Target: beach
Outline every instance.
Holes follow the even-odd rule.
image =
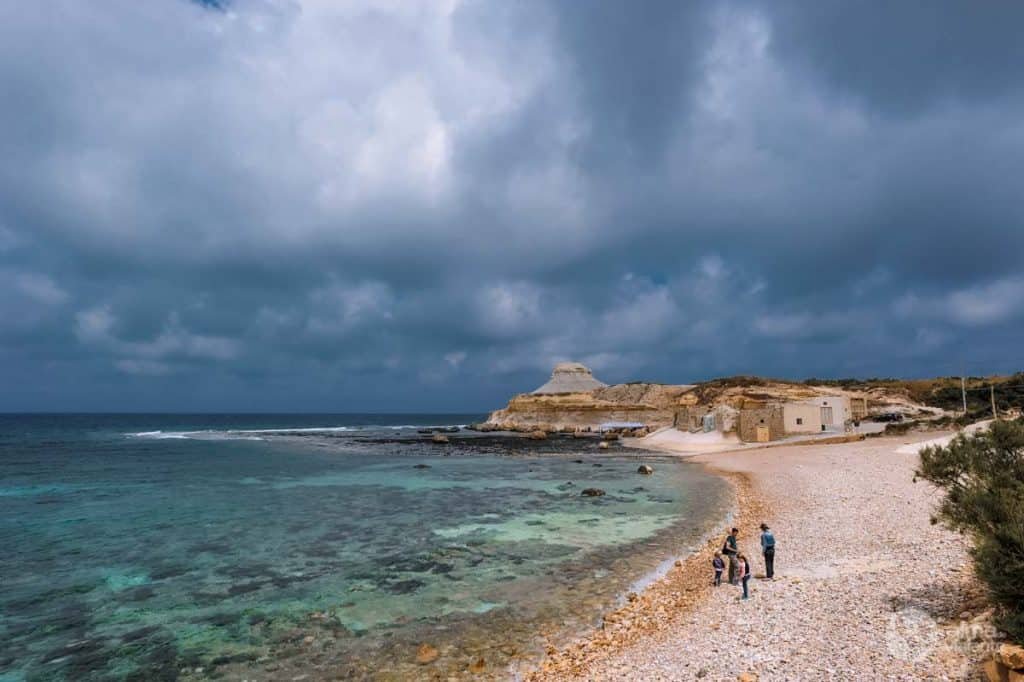
[[[551,651],[530,680],[824,680],[963,679],[991,641],[983,604],[968,567],[967,544],[963,538],[930,521],[938,495],[931,486],[912,480],[918,457],[904,446],[943,434],[924,434],[828,445],[810,444],[704,454],[693,457],[734,483],[740,550],[753,559],[754,578],[750,582],[750,600],[740,601],[741,589],[731,586],[711,587],[711,555],[721,546],[726,530],[639,595],[631,595],[622,609],[606,615],[600,628],[567,648]],[[778,543],[775,580],[765,580],[757,526],[763,521],[771,525]]]

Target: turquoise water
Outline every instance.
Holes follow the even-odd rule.
[[[405,679],[461,673],[481,658],[494,678],[534,659],[547,637],[563,638],[592,624],[639,577],[713,528],[726,512],[726,486],[693,465],[657,461],[655,476],[640,476],[629,453],[598,453],[596,443],[565,438],[543,443],[455,434],[447,447],[425,443],[415,426],[471,422],[471,416],[408,415],[403,418],[364,415],[325,417],[0,417],[0,576],[0,680],[202,679],[360,678]],[[440,649],[438,660],[424,667],[415,662],[416,648],[425,641]],[[579,495],[585,487],[601,487],[608,494],[593,499]]]

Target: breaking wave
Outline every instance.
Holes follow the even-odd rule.
[[[334,426],[287,428],[175,431],[160,430],[126,433],[128,437],[160,440],[169,439],[232,440],[264,440],[263,436],[284,436],[298,434],[323,434],[388,430],[404,430],[466,428],[467,424],[445,425],[426,425],[400,424],[396,425]]]

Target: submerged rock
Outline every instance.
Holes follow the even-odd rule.
[[[430,465],[419,463],[421,464],[417,464],[412,468],[419,469],[429,469]]]
[[[593,497],[603,496],[607,493],[603,489],[595,488],[585,488],[581,493],[582,496]]]

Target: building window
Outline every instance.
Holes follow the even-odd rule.
[[[796,417],[796,424],[798,425],[802,425],[803,423],[803,419],[798,417],[797,419]]]

